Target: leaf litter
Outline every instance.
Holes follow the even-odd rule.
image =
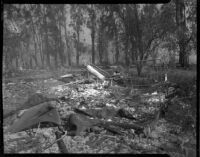
[[[130,112],[135,117],[147,121],[152,119],[152,115],[158,111],[160,104],[166,101],[164,92],[153,91],[152,93],[148,93],[148,91],[132,88],[123,88],[118,86],[114,86],[106,89],[102,87],[102,82],[94,82],[90,84],[76,84],[66,85],[54,78],[48,78],[46,79],[33,79],[28,81],[23,81],[4,83],[3,86],[3,109],[6,110],[15,108],[19,105],[22,104],[31,93],[38,92],[44,93],[47,95],[54,95],[58,97],[63,96],[70,100],[57,103],[57,107],[61,117],[65,117],[69,114],[74,113],[73,108],[98,109],[104,107],[112,107],[118,109],[122,108]],[[166,153],[172,156],[177,154],[182,155],[188,151],[195,151],[196,141],[194,135],[187,135],[183,130],[182,126],[178,123],[176,123],[177,117],[181,117],[182,113],[178,115],[180,106],[185,106],[182,108],[187,108],[188,105],[184,102],[175,98],[173,102],[173,109],[169,110],[167,118],[158,119],[156,124],[153,130],[150,130],[149,137],[144,137],[146,136],[136,134],[134,129],[125,129],[118,127],[118,128],[124,135],[116,135],[107,131],[102,128],[96,127],[96,131],[89,132],[85,132],[81,135],[77,136],[65,136],[63,140],[67,148],[70,153],[131,153],[135,154],[146,153]],[[4,132],[4,153],[60,153],[56,143],[47,149],[43,150],[47,145],[53,143],[56,139],[55,134],[56,128],[53,127],[49,128],[42,128],[34,129],[29,132],[20,132],[12,134]],[[15,116],[4,122],[4,130],[9,126],[11,121],[17,117]],[[124,118],[115,118],[116,121],[121,122],[127,122],[131,123],[131,121]],[[176,105],[178,101],[180,105]],[[193,143],[187,146],[188,143]],[[186,111],[182,109],[183,113]],[[109,121],[113,119],[106,119]]]

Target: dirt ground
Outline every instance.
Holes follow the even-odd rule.
[[[88,84],[84,84],[75,83],[70,85],[58,80],[59,76],[69,73],[72,73],[76,75],[75,79],[71,82],[74,82],[88,78],[87,72],[83,71],[80,71],[76,70],[45,71],[35,70],[27,70],[12,78],[3,78],[3,112],[16,109],[25,102],[30,95],[37,92],[42,93],[49,97],[61,97],[70,98],[69,100],[57,103],[57,109],[61,117],[74,113],[73,108],[100,109],[106,107],[116,109],[124,109],[137,119],[145,121],[144,124],[145,132],[149,136],[137,134],[134,129],[127,129],[119,127],[115,127],[123,134],[120,135],[114,134],[103,128],[96,126],[94,131],[85,132],[78,136],[64,136],[63,140],[69,153],[125,153],[140,154],[147,153],[168,154],[171,156],[195,156],[196,148],[196,139],[195,126],[196,122],[192,111],[190,111],[191,101],[186,99],[181,99],[177,96],[171,99],[165,117],[157,118],[156,120],[156,114],[160,107],[167,102],[166,95],[164,87],[155,88],[151,87],[145,88],[138,88],[135,86],[121,87],[115,84],[106,88],[104,88],[101,81],[97,81],[91,78],[92,83]],[[60,153],[54,133],[56,129],[55,127],[43,128],[36,128],[32,134],[24,131],[16,133],[9,133],[4,131],[18,119],[18,115],[16,114],[3,120],[4,132],[4,153]],[[122,123],[136,123],[138,122],[129,119],[117,117],[102,117],[104,120]]]

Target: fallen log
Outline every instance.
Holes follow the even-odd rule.
[[[32,95],[31,95],[20,107],[14,110],[8,111],[9,112],[4,112],[3,117],[4,119],[10,116],[11,116],[21,110],[29,109],[30,108],[45,102],[54,101],[58,101],[58,98],[49,98],[40,93],[36,93]]]
[[[97,119],[90,119],[87,117],[83,115],[77,114],[70,114],[72,115],[68,115],[70,116],[68,117],[64,127],[66,127],[70,132],[74,132],[74,135],[80,135],[81,133],[82,132],[89,129],[94,126],[98,124],[99,124],[100,121]]]
[[[117,112],[117,114],[119,117],[126,118],[132,120],[138,120],[134,117],[133,116],[133,115],[128,112],[128,111],[123,109],[119,109]]]
[[[75,81],[75,76],[72,74],[68,74],[60,76],[60,78],[58,78],[58,81],[65,82],[63,83],[68,83],[72,81]]]
[[[52,104],[48,103],[45,103],[38,105],[31,108],[24,112],[20,118],[5,131],[8,132],[14,133],[22,131],[27,130],[40,123],[45,122],[49,122],[59,126],[60,124],[61,126],[61,122],[59,114],[57,110]]]
[[[90,113],[87,112],[87,110],[83,110],[76,108],[74,108],[74,112],[85,115],[90,117],[94,117],[94,115]]]
[[[111,125],[120,127],[124,129],[133,129],[142,133],[144,128],[144,127],[137,124],[133,124],[132,122],[132,124],[126,123],[112,122],[108,121],[110,122],[107,121],[102,122],[103,125]]]
[[[65,122],[65,127],[67,127],[69,131],[75,133],[71,135],[80,135],[82,131],[83,132],[95,126],[102,127],[107,130],[113,133],[122,135],[123,133],[116,129],[116,127],[120,127],[124,129],[133,129],[137,131],[135,132],[142,133],[144,128],[142,126],[135,124],[121,123],[117,122],[113,122],[96,119],[91,119],[86,116],[78,114],[71,114],[68,119],[66,123]]]
[[[87,68],[89,72],[90,72],[99,78],[99,79],[104,80],[105,80],[105,76],[102,74],[100,72],[90,65],[87,65]]]
[[[110,124],[105,124],[104,123],[103,128],[114,134],[122,135],[124,134],[120,131],[119,130],[119,129],[113,126],[108,125]]]
[[[110,74],[106,71],[99,67],[93,64],[89,64],[92,66],[100,72],[107,77],[110,77]]]
[[[112,107],[104,107],[101,109],[91,109],[83,110],[76,108],[74,108],[74,112],[85,115],[91,117],[102,118],[107,119],[112,118],[117,116],[123,118],[125,118],[133,120],[137,120],[136,118],[132,116],[129,112],[123,109],[116,109]]]
[[[98,119],[91,119],[83,115],[77,114],[71,114],[68,119],[67,122],[66,124],[65,122],[65,127],[69,128],[68,129],[68,133],[69,131],[68,135],[72,136],[76,136],[81,134],[81,132],[83,132],[87,130],[91,129],[95,126],[103,127],[105,129],[115,134],[123,135],[121,134],[124,134],[109,124],[105,123],[102,123],[102,121]]]
[[[97,109],[91,109],[83,110],[76,108],[73,110],[77,113],[79,113],[87,116],[102,119],[100,118],[107,119],[111,119],[116,116],[117,112],[117,110],[112,107],[103,107],[102,109],[98,108],[100,109],[95,108]]]
[[[105,79],[110,77],[110,74],[102,69],[96,66],[97,65],[89,64],[91,65],[87,65],[87,70],[91,73],[97,77],[102,80],[106,80]]]

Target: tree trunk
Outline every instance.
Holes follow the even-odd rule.
[[[129,66],[129,62],[128,51],[128,44],[129,40],[127,36],[126,35],[125,48],[125,62],[126,66]]]
[[[32,57],[30,57],[29,62],[29,66],[31,70],[33,66],[32,63]]]
[[[103,56],[102,47],[102,30],[101,25],[99,31],[98,43],[98,47],[99,57],[99,62],[101,66],[102,63]]]
[[[40,58],[42,66],[43,69],[44,66],[44,54],[42,52],[42,44],[43,40],[42,42],[42,36],[36,33],[37,39],[37,43],[39,50]]]
[[[188,67],[189,65],[189,56],[187,55],[186,48],[187,45],[185,43],[179,42],[179,46],[180,50],[179,55],[179,63],[181,66],[182,67]]]
[[[44,67],[44,59],[43,46],[43,42],[41,34],[38,39],[38,42],[40,51],[40,55],[42,66],[43,69]]]
[[[95,64],[95,49],[94,44],[95,38],[95,34],[94,25],[92,28],[91,38],[92,40],[92,63]]]
[[[109,41],[108,42],[107,37],[104,31],[103,34],[103,41],[102,39],[103,44],[102,49],[104,50],[102,50],[104,57],[104,61],[103,59],[104,63],[108,64],[109,60],[108,59],[108,47],[107,49]]]
[[[29,53],[29,60],[28,65],[29,63],[29,68],[32,69],[32,54]],[[29,52],[29,44],[31,43],[27,42],[26,45],[26,52]]]
[[[132,60],[131,64],[135,64],[135,57],[134,52],[134,48],[132,46],[131,51],[131,62]]]
[[[50,69],[50,60],[49,47],[48,38],[47,25],[47,21],[46,20],[48,19],[44,18],[44,22],[46,27],[45,32],[45,46],[46,46],[45,48],[46,58],[47,65]]]
[[[3,49],[4,54],[3,52],[4,59],[3,57],[4,65],[5,69],[4,70],[8,69],[9,65],[9,60],[8,49],[10,49],[3,46],[4,50]]]
[[[36,67],[37,65],[37,57],[34,55],[32,55],[32,58],[35,62]]]
[[[65,33],[65,40],[67,49],[67,53],[68,65],[71,66],[71,54],[70,50],[69,41],[67,36],[67,32],[66,27],[64,27]],[[65,21],[65,26],[66,24],[66,19]]]
[[[61,66],[65,66],[64,65],[66,61],[65,55],[64,52],[64,45],[62,39],[62,32],[61,21],[59,21],[59,44],[60,42],[59,47],[59,57],[61,62]]]
[[[142,71],[143,61],[140,60],[143,60],[144,57],[143,46],[141,38],[142,40],[142,33],[140,29],[139,23],[140,21],[139,22],[138,12],[136,4],[134,6],[134,11],[136,22],[136,28],[137,32],[136,37],[137,44],[136,45],[137,48],[139,53],[137,59],[139,59],[139,61],[137,61],[137,69],[138,75],[139,77]]]
[[[58,51],[59,47],[58,42],[59,42],[57,38],[56,37],[54,44],[55,44],[54,47],[54,52],[50,54],[53,54],[54,60],[54,68],[57,69],[58,65],[58,60],[57,62],[58,57],[57,59],[57,53],[59,50]]]
[[[40,55],[41,60],[42,64],[42,68],[44,68],[45,60],[44,52],[43,43],[43,38],[42,34],[43,34],[41,31],[40,32],[38,27],[38,34],[36,33],[38,45],[39,45]],[[42,25],[41,21],[39,21],[39,25],[41,26]]]
[[[128,55],[129,51],[128,53],[129,39],[129,27],[127,23],[125,22],[124,21],[125,31],[125,39],[126,37],[125,42],[125,62],[126,66],[129,66],[129,53]]]
[[[135,64],[137,59],[137,54],[138,56],[137,51],[136,42],[132,36],[131,39],[131,55],[130,53],[131,57],[131,61],[133,61],[130,63]]]
[[[79,31],[77,31],[77,36],[76,49],[77,54],[76,55],[76,63],[78,67],[79,63],[79,54],[80,56],[79,51],[79,43],[80,41],[79,34],[80,36]]]
[[[54,57],[55,63],[55,69],[59,68],[58,67],[57,57],[57,53],[56,52]]]
[[[142,67],[142,62],[140,61],[138,62],[137,62],[136,66],[137,64],[137,70],[138,76],[141,76],[142,69],[143,65]]]
[[[48,50],[47,46],[45,52],[46,50],[46,62],[48,67],[51,68],[50,59],[50,55],[48,51]],[[47,40],[46,43],[48,42],[48,39],[45,40]],[[47,45],[48,45],[48,44],[47,43]]]
[[[35,28],[32,17],[31,18],[31,25],[32,23],[31,27],[32,25],[32,29],[34,36],[33,34],[34,43],[35,57],[34,58],[36,66],[38,65],[37,60],[37,49],[36,36],[36,32]]]
[[[119,60],[119,46],[118,37],[118,33],[116,27],[116,25],[114,30],[115,32],[115,52],[116,50],[115,55],[115,63],[118,64]]]
[[[179,47],[179,62],[182,68],[183,67],[187,67],[189,65],[187,52],[186,49],[186,48],[188,44],[189,43],[184,41],[187,41],[187,37],[186,34],[187,30],[186,23],[185,9],[185,5],[183,0],[176,0],[176,17],[177,29],[178,27],[177,32],[177,34],[179,42],[178,41]]]
[[[179,42],[180,53],[179,54],[179,63],[181,66],[182,67],[188,67],[189,65],[189,59],[187,58],[189,58],[185,49],[185,45],[184,42]]]
[[[71,54],[70,50],[69,41],[67,38],[67,35],[65,33],[65,37],[67,48],[67,55],[68,61],[68,65],[71,66]]]
[[[94,6],[92,3],[91,8],[91,12],[90,16],[92,25],[91,32],[92,47],[92,63],[95,64],[95,15]]]
[[[35,55],[34,53],[35,56],[34,57],[36,67],[38,65],[37,58],[37,44],[36,43],[35,36],[33,37],[34,39],[34,45]]]
[[[18,57],[17,55],[15,59],[16,59],[16,70],[19,66]]]
[[[71,55],[69,43],[68,36],[67,35],[66,22],[67,19],[66,18],[64,10],[62,10],[62,14],[64,18],[64,24],[65,38],[67,50],[67,53],[68,65],[71,66]]]
[[[23,68],[24,68],[24,64],[23,55],[24,50],[23,46],[23,42],[21,40],[20,44],[21,46],[21,50],[19,54],[20,60],[22,67]]]

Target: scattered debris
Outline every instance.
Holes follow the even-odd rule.
[[[168,80],[166,82],[158,83],[146,89],[137,88],[127,84],[129,79],[128,72],[119,67],[119,72],[115,71],[113,75],[98,67],[92,64],[85,67],[98,79],[89,79],[86,74],[82,77],[72,73],[61,75],[60,79],[67,79],[60,82],[55,79],[33,80],[27,83],[26,80],[13,83],[8,83],[4,85],[4,107],[10,97],[15,97],[14,105],[17,99],[16,94],[20,94],[21,98],[24,94],[16,90],[23,87],[23,92],[29,89],[35,89],[41,93],[28,94],[27,99],[20,104],[14,109],[7,112],[4,109],[4,145],[6,153],[12,153],[12,151],[19,153],[27,152],[31,153],[40,152],[44,153],[48,152],[65,153],[75,153],[80,152],[101,153],[145,153],[161,153],[174,154],[172,153],[187,154],[194,153],[194,149],[189,140],[182,140],[182,137],[176,138],[170,138],[170,136],[177,137],[180,132],[186,132],[192,125],[196,123],[192,113],[188,112],[187,100],[179,97],[179,87]],[[29,141],[32,141],[23,148],[16,148]],[[6,125],[6,120],[11,121],[13,117],[14,121],[11,125]],[[180,149],[175,148],[176,141],[179,144]],[[187,136],[190,140],[193,136]],[[177,111],[182,112],[180,115]]]

